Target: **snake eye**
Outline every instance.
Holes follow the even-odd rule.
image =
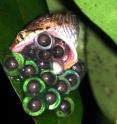
[[[17,35],[16,39],[17,39],[18,42],[20,42],[25,39],[26,35],[27,35],[26,31],[20,31]]]
[[[45,100],[47,104],[49,110],[51,110],[56,109],[59,105],[61,101],[61,99],[60,95],[58,91],[52,88],[48,90],[45,95]]]
[[[62,100],[60,105],[56,113],[59,117],[65,117],[70,115],[74,110],[74,103],[72,99],[68,97]]]
[[[51,48],[53,44],[53,40],[51,36],[46,32],[42,32],[44,33],[40,33],[36,39],[36,44],[39,48],[44,50],[49,49]]]
[[[23,107],[26,113],[32,116],[37,116],[43,113],[45,109],[45,106],[43,102],[38,98],[25,97],[23,101]]]
[[[6,56],[5,57],[4,61],[3,62],[3,66],[6,72],[9,76],[17,76],[20,72],[23,67],[24,63],[24,59],[22,55],[18,53],[12,53]]]
[[[62,58],[64,56],[64,52],[65,52],[63,48],[64,47],[62,47],[58,45],[56,45],[53,49],[53,54],[54,58]]]

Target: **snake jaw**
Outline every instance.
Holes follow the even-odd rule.
[[[79,24],[77,20],[75,15],[73,15],[70,13],[59,13],[61,14],[57,14],[47,15],[42,17],[35,20],[27,26],[24,30],[19,32],[15,40],[15,41],[10,48],[11,51],[14,52],[21,52],[24,48],[26,46],[35,42],[35,37],[36,37],[41,33],[46,31],[47,32],[53,37],[58,38],[62,40],[69,46],[70,50],[70,52],[68,60],[64,64],[64,68],[65,70],[69,68],[75,64],[78,60],[78,56],[76,50],[76,45],[78,40],[79,28]]]
[[[27,31],[25,31],[25,36],[24,38],[19,37],[21,36],[20,32],[21,34],[23,32],[24,35],[24,32],[24,31],[23,31],[19,32],[16,38],[14,43],[11,45],[10,50],[13,52],[21,52],[24,48],[24,47],[33,43],[34,42],[34,38],[40,33],[43,32],[38,30],[33,32]]]
[[[76,47],[75,42],[76,44],[74,37],[67,37],[66,35],[66,38],[64,34],[63,36],[63,32],[59,32],[56,30],[52,28],[51,28],[47,30],[48,33],[52,35],[52,36],[60,39],[64,41],[67,46],[69,47],[70,51],[70,53],[66,62],[64,62],[64,70],[66,70],[70,68],[78,61],[78,57],[76,49]]]

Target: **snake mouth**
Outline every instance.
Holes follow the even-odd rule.
[[[37,61],[44,61],[48,62],[51,61],[51,64],[53,68],[53,71],[57,73],[61,73],[65,70],[66,70],[72,67],[77,61],[77,54],[75,48],[75,46],[69,42],[69,44],[65,41],[57,37],[57,36],[58,35],[54,36],[48,32],[44,31],[46,32],[39,33],[39,34],[34,37],[36,38],[29,39],[29,41],[23,43],[23,42],[18,44],[21,44],[16,46],[22,46],[20,47],[22,48],[18,47],[18,49],[17,50],[15,45],[13,49],[12,47],[12,52],[17,52],[21,53],[27,59],[35,59]],[[60,71],[55,71],[58,69]],[[15,48],[15,51],[14,50]]]
[[[76,48],[73,48],[70,46],[71,44],[68,45],[66,42],[58,38],[56,38],[55,41],[55,45],[53,49],[53,53],[54,57],[53,55],[53,60],[61,62],[63,66],[64,70],[66,70],[70,68],[72,67],[70,66],[73,66],[77,61],[77,59],[73,50],[74,49]]]

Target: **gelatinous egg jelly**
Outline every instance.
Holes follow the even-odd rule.
[[[5,56],[3,63],[4,68],[9,77],[16,77],[20,80],[23,90],[21,90],[23,95],[22,104],[25,112],[31,116],[37,116],[41,115],[45,111],[49,111],[56,110],[57,116],[61,117],[65,117],[71,114],[75,109],[73,100],[69,97],[69,93],[77,89],[80,83],[81,78],[80,76],[84,71],[83,64],[79,64],[78,57],[76,50],[77,41],[79,30],[79,24],[77,20],[75,15],[68,13],[61,13],[57,14],[46,15],[35,20],[31,23],[23,30],[18,33],[14,43],[10,46],[11,53]],[[17,87],[16,90],[17,92]]]

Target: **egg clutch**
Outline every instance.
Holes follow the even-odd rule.
[[[4,69],[9,77],[18,77],[22,85],[22,90],[24,97],[22,101],[22,105],[25,112],[31,116],[38,116],[42,114],[46,111],[50,111],[54,110],[59,117],[65,117],[71,115],[75,108],[75,104],[73,100],[69,97],[69,93],[72,92],[78,88],[83,74],[84,74],[84,64],[78,59],[78,55],[76,49],[78,44],[79,24],[75,15],[70,13],[55,13],[53,14],[49,14],[38,18],[31,23],[23,30],[18,33],[13,43],[10,48],[10,53],[6,55],[3,61],[3,65]]]

